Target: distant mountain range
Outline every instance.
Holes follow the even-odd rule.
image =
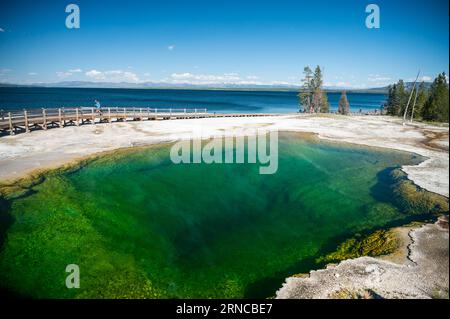
[[[226,90],[243,90],[286,91],[295,91],[299,89],[299,86],[293,85],[247,85],[233,84],[211,85],[176,84],[172,84],[160,82],[145,82],[141,83],[119,82],[101,82],[79,81],[61,81],[63,82],[49,83],[35,83],[27,85],[22,84],[0,83],[0,87],[41,87],[64,88],[112,88],[135,89],[191,89]],[[384,87],[361,89],[352,89],[341,87],[324,87],[325,91],[330,92],[339,92],[343,90],[350,92],[373,93],[388,93],[388,86]],[[405,84],[408,89],[412,88],[414,82],[406,82]],[[426,82],[426,86],[429,87],[432,83]]]

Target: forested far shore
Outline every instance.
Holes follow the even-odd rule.
[[[418,120],[449,123],[449,87],[447,75],[443,72],[437,76],[430,86],[429,82],[413,83],[413,85],[408,85],[402,80],[388,87],[388,94],[387,101],[382,105],[380,105],[380,114],[385,114],[395,116],[400,116],[411,121]],[[329,113],[330,109],[327,96],[327,92],[322,88],[323,80],[323,75],[320,66],[316,66],[314,73],[309,66],[305,66],[303,74],[303,83],[298,93],[299,103],[299,111],[305,113]],[[339,101],[337,113],[347,115],[352,113],[350,104],[347,98],[346,91],[344,90]]]
[[[410,119],[417,119],[429,121],[444,122],[449,123],[449,86],[446,74],[441,72],[434,80],[429,88],[426,87],[424,82],[420,83],[416,88],[407,89],[403,80],[399,80],[396,84],[389,86],[388,98],[384,107],[388,115],[401,116]]]

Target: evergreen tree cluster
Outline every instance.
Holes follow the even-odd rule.
[[[410,118],[421,119],[430,121],[449,122],[449,86],[445,73],[440,73],[435,79],[428,90],[423,82],[419,85],[413,93],[407,113],[405,118],[412,119]],[[402,79],[399,82],[390,86],[389,89],[387,102],[385,103],[384,108],[389,115],[400,116],[404,116],[405,110],[411,91],[406,88]]]
[[[313,73],[310,67],[306,66],[303,73],[304,74],[303,83],[299,93],[299,100],[300,108],[303,112],[314,113],[329,113],[329,105],[327,96],[326,92],[322,88],[323,83],[323,79],[322,72],[318,65]]]

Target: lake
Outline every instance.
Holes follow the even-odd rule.
[[[53,88],[19,87],[8,88],[0,86],[0,109],[6,110],[11,109],[36,108],[44,107],[48,108],[86,106],[94,106],[94,100],[98,99],[104,107],[126,106],[131,107],[174,108],[206,108],[211,112],[228,112],[241,113],[245,112],[268,113],[285,113],[298,111],[298,93],[293,91],[240,91],[218,90],[181,90],[159,89],[113,89],[81,88]],[[352,112],[357,112],[361,109],[367,111],[379,110],[386,99],[386,95],[371,93],[347,93]],[[328,93],[328,98],[332,111],[336,111],[341,93]]]

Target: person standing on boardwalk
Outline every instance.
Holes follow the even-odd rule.
[[[97,100],[94,101],[95,104],[96,112],[100,114],[101,116],[101,105],[99,101]]]

